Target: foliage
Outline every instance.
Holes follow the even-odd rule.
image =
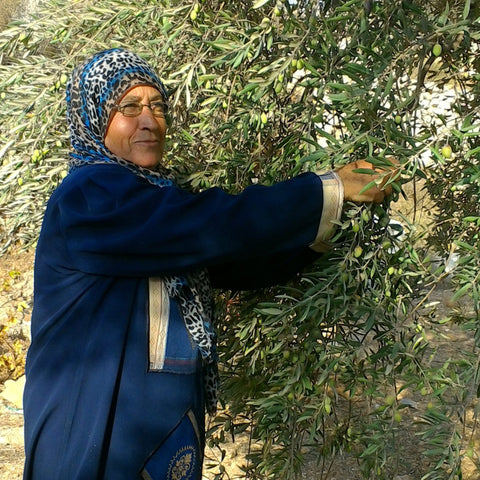
[[[381,167],[395,157],[402,163],[402,181],[425,186],[434,203],[432,227],[424,231],[404,216],[402,234],[390,222],[390,207],[367,208],[349,205],[338,227],[334,249],[288,285],[259,292],[224,292],[217,298],[226,316],[220,325],[224,410],[212,426],[211,443],[221,448],[226,435],[248,432],[261,448],[253,449],[245,468],[248,478],[296,478],[309,454],[322,458],[328,476],[328,463],[346,449],[356,455],[366,478],[394,478],[403,448],[398,439],[403,425],[401,395],[429,395],[435,407],[424,416],[426,440],[432,432],[437,443],[425,478],[455,478],[466,441],[456,428],[451,406],[457,391],[469,392],[458,400],[463,406],[478,394],[478,366],[471,357],[455,382],[449,380],[453,369],[431,369],[426,324],[419,319],[418,310],[438,281],[446,277],[444,265],[434,269],[424,251],[425,246],[444,257],[446,244],[462,253],[453,277],[458,293],[474,300],[474,317],[456,319],[474,332],[478,344],[478,192],[478,75],[479,6],[467,0],[451,4],[441,1],[311,1],[285,2],[149,0],[74,1],[47,0],[29,23],[16,22],[0,36],[0,94],[2,101],[0,195],[3,246],[35,243],[46,199],[65,174],[68,143],[63,95],[70,70],[90,52],[115,46],[130,47],[158,67],[170,90],[174,121],[168,144],[168,161],[186,187],[197,191],[215,184],[233,193],[254,182],[268,184],[307,170],[324,170],[364,157]],[[427,115],[427,89],[441,95],[443,85],[459,92],[451,109]],[[441,150],[449,142],[455,154],[447,159]]]
[[[0,384],[9,379],[15,379],[22,375],[24,371],[25,361],[25,348],[26,340],[23,334],[19,328],[19,318],[27,307],[26,302],[21,301],[16,304],[16,311],[8,311],[5,319],[0,324]],[[11,287],[11,281],[21,274],[20,272],[13,270],[8,273],[8,278],[3,281],[0,287],[0,292],[8,292]]]

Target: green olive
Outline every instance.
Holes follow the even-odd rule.
[[[441,55],[442,51],[442,46],[438,43],[437,43],[433,46],[432,51],[433,55],[437,57]]]
[[[452,155],[452,149],[449,145],[445,145],[442,149],[441,152],[443,157],[447,159],[450,159]]]

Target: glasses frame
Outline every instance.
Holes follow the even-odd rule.
[[[168,107],[163,102],[157,101],[159,102],[153,102],[149,104],[145,104],[138,102],[129,102],[124,105],[117,104],[113,107],[118,111],[124,116],[133,118],[141,115],[143,111],[143,107],[147,107],[155,118],[163,118],[167,119]],[[133,106],[131,105],[135,105],[142,108],[138,108],[138,113],[134,114],[126,114],[125,109],[129,106]],[[162,109],[161,114],[156,114],[153,109],[155,105],[161,105]]]

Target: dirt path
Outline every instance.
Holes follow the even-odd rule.
[[[23,421],[22,412],[2,404],[0,407],[0,480],[21,480],[23,469],[23,460],[24,456],[23,447]]]

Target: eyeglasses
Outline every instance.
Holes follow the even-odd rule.
[[[154,117],[165,117],[166,113],[167,107],[163,102],[154,102],[150,104],[143,104],[139,102],[130,102],[120,105],[116,105],[115,108],[121,113],[125,116],[130,117],[134,117],[139,116],[142,112],[144,107],[149,108],[152,113]]]

